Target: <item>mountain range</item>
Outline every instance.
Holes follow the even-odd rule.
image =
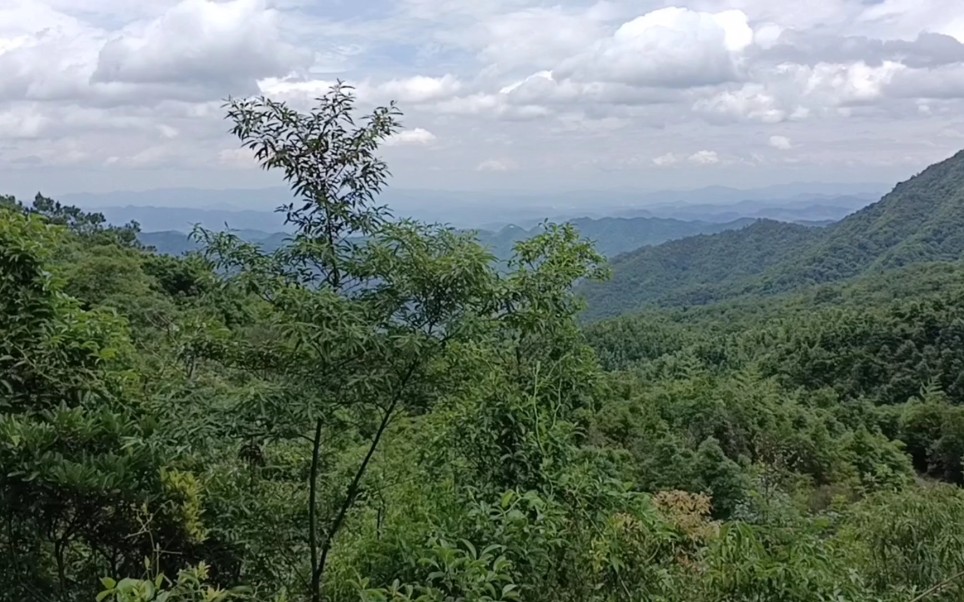
[[[871,184],[825,184],[813,183],[744,190],[714,187],[685,191],[640,192],[631,190],[542,193],[420,191],[388,189],[380,200],[389,206],[395,215],[424,221],[449,224],[455,227],[497,231],[510,224],[530,229],[545,219],[560,221],[582,218],[627,217],[644,217],[725,223],[744,217],[765,218],[787,221],[836,221],[878,198],[886,188]],[[272,210],[292,197],[289,192],[281,188],[219,190],[181,189],[61,195],[57,198],[68,204],[103,213],[112,224],[137,221],[145,232],[173,230],[187,232],[197,223],[211,229],[254,229],[269,232],[285,231],[283,217]]]
[[[755,222],[753,218],[740,218],[724,223],[649,217],[630,218],[581,218],[570,220],[583,236],[595,242],[598,250],[605,255],[610,257],[645,246],[653,245],[680,238],[742,228]],[[476,234],[481,243],[487,246],[497,258],[508,258],[511,254],[515,243],[533,236],[540,231],[540,225],[527,228],[510,224],[496,231],[486,230],[475,230]],[[198,249],[198,245],[185,233],[176,230],[157,232],[142,232],[139,236],[141,243],[165,254],[178,255]],[[266,251],[274,250],[284,245],[289,236],[287,232],[267,232],[255,229],[240,229],[233,232],[246,241],[256,243]]]
[[[823,229],[764,220],[742,229],[681,239],[619,255],[612,262],[613,278],[607,282],[583,284],[581,292],[589,303],[585,318],[593,320],[630,313],[650,306],[696,306],[748,295],[770,295],[801,289],[814,284],[836,282],[867,274],[919,263],[955,261],[964,255],[964,150],[946,160],[934,165],[897,186],[878,201]]]

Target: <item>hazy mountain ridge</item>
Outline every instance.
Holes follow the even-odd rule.
[[[699,234],[712,233],[745,227],[756,220],[744,218],[725,223],[717,223],[657,218],[640,217],[636,218],[605,218],[599,219],[583,218],[571,220],[583,236],[595,242],[598,250],[605,255],[610,257],[642,247]],[[489,248],[497,258],[506,258],[511,255],[515,243],[533,236],[541,230],[540,226],[525,228],[513,225],[505,227],[497,231],[475,230],[480,241]],[[155,232],[142,232],[139,236],[141,242],[163,254],[178,255],[201,248],[187,234],[174,230]],[[283,246],[289,234],[285,232],[267,232],[255,229],[242,229],[234,232],[246,241],[258,243],[264,250],[271,251]]]
[[[590,305],[586,315],[591,320],[624,314],[651,305],[673,306],[700,305],[749,294],[764,295],[797,290],[810,285],[840,281],[872,271],[879,271],[918,263],[958,260],[964,252],[964,150],[901,183],[879,201],[824,229],[793,227],[765,222],[740,230],[676,241],[617,257],[613,263],[613,278],[609,282],[588,284],[581,289]]]
[[[581,218],[644,217],[723,223],[746,217],[776,219],[784,221],[836,221],[878,198],[887,188],[878,185],[828,184],[800,184],[744,190],[716,187],[682,191],[570,191],[557,193],[420,191],[388,189],[380,200],[389,206],[396,215],[430,222],[447,223],[459,228],[498,230],[508,225],[531,228],[543,220],[561,221]],[[209,229],[255,229],[265,231],[285,231],[283,216],[273,210],[292,197],[284,188],[263,189],[216,190],[186,189],[60,195],[63,202],[103,213],[113,223],[136,221],[148,232],[171,230],[187,232],[198,223]]]

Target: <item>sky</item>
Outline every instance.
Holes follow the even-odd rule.
[[[355,86],[360,110],[398,100],[405,129],[387,142],[383,150],[397,187],[454,190],[584,190],[690,188],[712,184],[747,187],[794,181],[896,182],[964,147],[964,3],[959,0],[418,0],[0,0],[0,192],[53,194],[176,187],[234,188],[276,185],[278,178],[261,171],[230,135],[222,106],[225,98],[262,94],[304,109],[338,78]]]

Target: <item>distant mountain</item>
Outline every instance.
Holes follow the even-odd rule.
[[[158,232],[141,232],[138,237],[141,243],[155,249],[158,253],[177,256],[188,252],[200,250],[201,246],[194,241],[188,234],[180,231],[169,230]],[[232,232],[247,242],[256,243],[264,250],[270,252],[283,246],[290,235],[284,232],[273,233],[250,229],[245,229]]]
[[[228,209],[201,209],[191,208],[145,207],[128,205],[124,206],[98,208],[97,211],[102,212],[110,223],[120,224],[136,221],[144,231],[152,232],[174,231],[189,234],[197,224],[207,229],[217,231],[228,230],[246,230],[270,232],[280,232],[286,229],[283,215],[272,211],[263,211]]]
[[[120,208],[174,208],[180,210],[184,208],[202,208],[206,210],[237,211],[247,210],[269,212],[292,198],[292,194],[286,187],[275,187],[248,189],[207,189],[182,187],[136,191],[116,191],[100,193],[72,193],[58,196],[59,201],[87,209]]]
[[[589,304],[586,319],[596,319],[628,313],[650,305],[676,306],[699,305],[750,294],[765,295],[800,289],[815,284],[838,281],[869,273],[917,263],[959,260],[964,254],[964,151],[898,185],[880,200],[837,223],[821,229],[764,221],[740,230],[679,240],[619,256],[613,262],[613,278],[610,282],[587,284],[581,289]]]
[[[755,221],[751,219],[739,219],[725,223],[716,223],[657,218],[606,218],[600,219],[580,218],[572,221],[583,236],[595,242],[599,251],[609,257],[644,246],[662,243],[666,241],[704,233],[713,233],[743,227]],[[517,226],[507,226],[497,231],[477,230],[480,242],[489,247],[497,258],[506,258],[510,256],[515,243],[532,237],[540,231],[540,227],[525,228]],[[199,248],[184,232],[175,229],[157,232],[141,232],[140,241],[164,254],[179,255]],[[284,232],[270,233],[255,229],[239,229],[235,233],[246,241],[258,243],[264,250],[271,251],[282,246],[289,234]]]
[[[859,195],[825,196],[804,195],[788,199],[772,200],[746,200],[729,204],[680,204],[658,205],[642,210],[625,211],[619,215],[628,217],[635,216],[669,217],[677,219],[698,219],[704,221],[725,222],[740,218],[758,218],[801,223],[806,222],[818,222],[837,221],[873,202],[881,195],[860,194]]]
[[[879,197],[886,188],[872,184],[827,184],[811,183],[742,190],[722,187],[713,187],[683,191],[640,191],[628,190],[543,192],[411,190],[388,188],[380,199],[399,217],[411,217],[424,221],[450,224],[456,227],[496,230],[512,224],[529,229],[544,219],[559,221],[579,218],[628,217],[651,217],[724,223],[745,217],[798,221],[838,220]],[[282,231],[281,216],[273,213],[274,208],[290,200],[292,194],[283,187],[261,189],[209,190],[185,188],[93,194],[69,194],[58,197],[61,202],[104,213],[113,222],[138,221],[145,231],[189,231],[195,222],[210,228],[224,228],[225,223],[234,228]]]
[[[754,222],[752,219],[737,219],[724,223],[714,223],[699,221],[686,221],[674,219],[638,217],[639,218],[603,218],[599,219],[583,218],[567,220],[575,226],[582,236],[594,242],[598,251],[609,258],[645,246],[660,244],[667,241],[694,235],[720,232],[744,227]],[[515,243],[532,237],[540,231],[539,226],[527,229],[517,226],[507,226],[497,232],[479,231],[480,241],[490,247],[497,257],[509,257]]]

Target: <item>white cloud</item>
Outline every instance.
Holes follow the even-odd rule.
[[[503,172],[512,171],[518,168],[517,164],[511,160],[503,159],[488,159],[483,161],[476,166],[476,171],[485,172]]]
[[[316,99],[324,95],[337,82],[333,80],[301,79],[286,77],[268,77],[257,81],[258,92],[275,100],[287,102],[298,109],[305,109],[313,105]]]
[[[674,165],[678,163],[682,160],[682,157],[673,153],[667,153],[654,158],[653,157],[652,163],[658,167],[664,167]]]
[[[489,64],[488,71],[493,72],[504,72],[539,65],[552,65],[569,57],[592,44],[605,34],[597,13],[581,14],[566,11],[556,6],[552,7],[534,7],[494,16],[478,26],[471,34],[480,40],[480,57]]]
[[[763,84],[747,83],[734,90],[725,90],[697,100],[691,108],[698,113],[702,113],[713,119],[755,120],[767,123],[775,123],[783,121],[788,118],[788,111],[776,97]]]
[[[5,111],[0,111],[0,138],[9,140],[14,139],[34,139],[39,137],[49,124],[49,120],[43,115],[39,113],[34,105],[16,105]]]
[[[596,43],[588,51],[563,62],[557,70],[562,74],[579,80],[618,82],[644,86],[686,87],[716,84],[740,78],[740,53],[753,42],[753,34],[745,14],[739,11],[727,11],[716,13],[699,12],[677,7],[669,7],[648,13],[621,25],[612,36]]]
[[[108,41],[101,49],[91,80],[96,83],[106,83],[195,85],[210,88],[214,94],[236,93],[252,89],[257,79],[307,65],[311,57],[285,41],[280,28],[278,12],[267,7],[265,0],[230,0],[222,3],[209,0],[184,0],[156,19],[145,23],[136,22]]]
[[[772,147],[779,150],[788,150],[792,148],[792,144],[790,139],[788,137],[779,135],[774,135],[769,137],[768,144]]]
[[[462,87],[458,79],[451,75],[438,77],[417,76],[405,79],[394,79],[372,87],[374,92],[378,95],[405,103],[421,103],[453,96]],[[364,86],[363,90],[368,91],[369,86]]]
[[[652,164],[657,167],[667,167],[678,166],[684,163],[695,165],[705,166],[719,164],[721,160],[717,152],[703,149],[688,155],[670,152],[656,157],[652,159]]]
[[[421,128],[415,128],[401,131],[388,138],[385,142],[386,146],[402,146],[406,145],[423,146],[430,144],[436,141],[437,137],[428,130]]]
[[[529,76],[524,79],[505,86],[499,90],[499,94],[510,94],[524,86],[534,84],[537,86],[541,83],[546,83],[551,84],[555,82],[552,72],[548,70],[543,70]]]
[[[848,64],[818,63],[814,65],[782,64],[761,70],[762,82],[745,83],[736,88],[718,91],[694,101],[693,110],[713,120],[746,120],[770,123],[804,119],[813,115],[842,114],[840,110],[850,106],[868,104],[883,100],[888,87],[903,75],[907,68],[890,60],[876,66],[871,66],[863,62]]]
[[[493,116],[511,120],[523,120],[534,119],[548,116],[551,111],[545,106],[533,103],[514,102],[512,96],[513,91],[492,94],[480,93],[448,99],[438,103],[434,108],[444,114],[467,116]]]
[[[687,161],[693,164],[700,165],[714,165],[720,163],[720,158],[717,152],[708,150],[701,150],[694,153],[687,158]]]

